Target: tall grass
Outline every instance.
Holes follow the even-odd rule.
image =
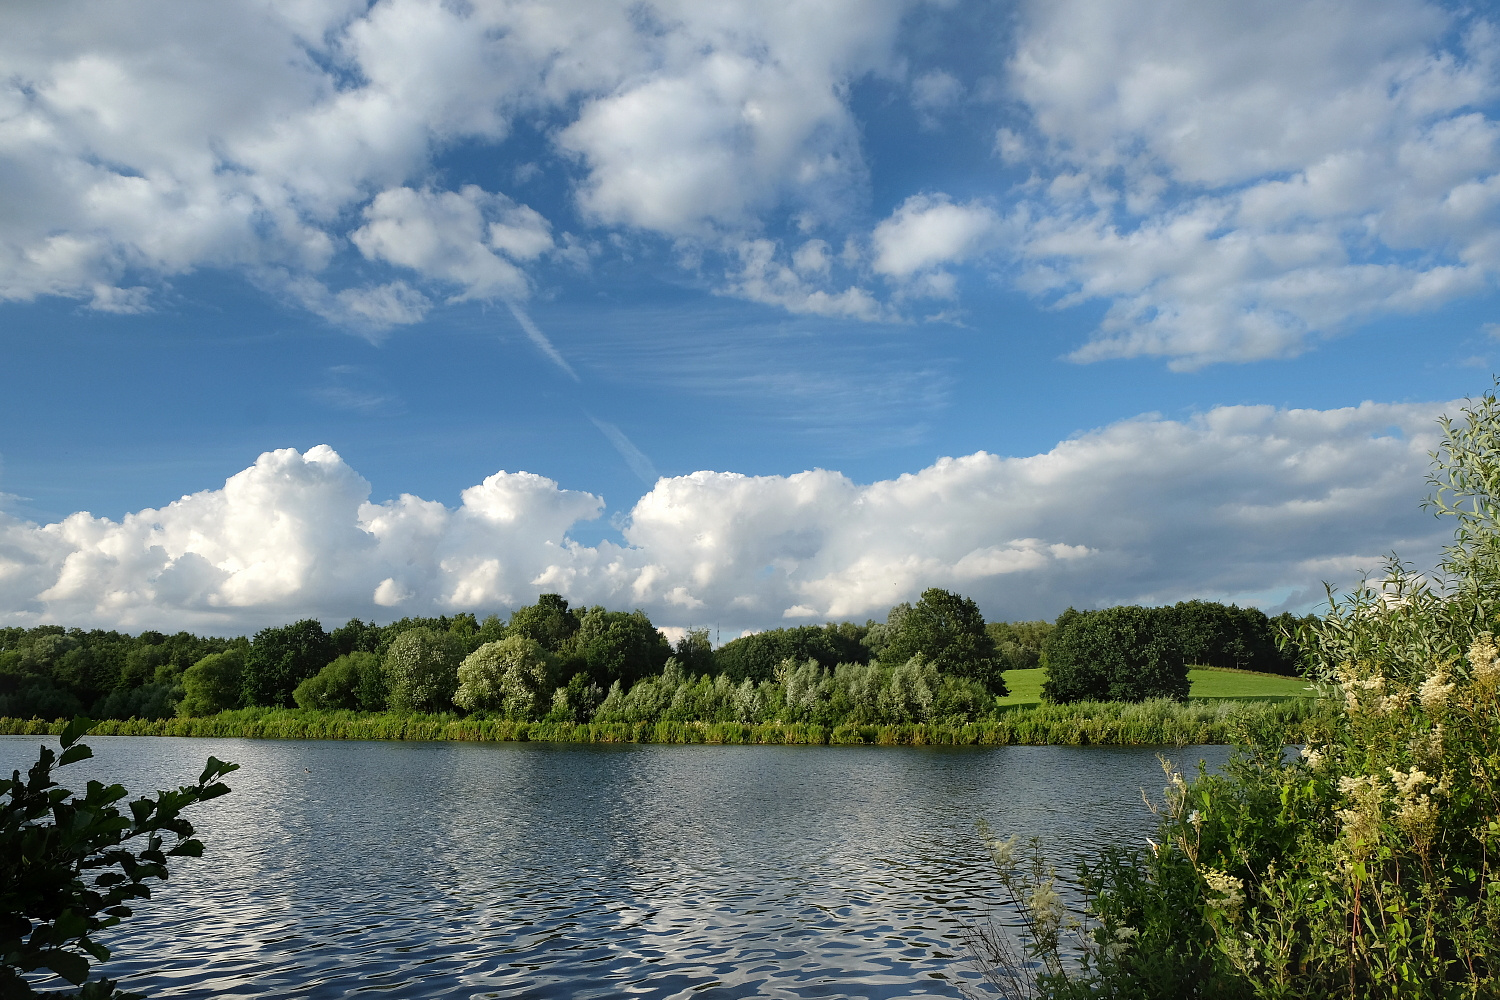
[[[1310,698],[1284,702],[1179,703],[1167,700],[1138,703],[1079,703],[1015,709],[976,722],[827,726],[805,723],[749,723],[686,721],[573,723],[522,721],[437,715],[270,709],[243,709],[195,718],[104,720],[95,725],[92,735],[168,736],[278,739],[375,740],[428,740],[432,741],[808,745],[1170,745],[1226,743],[1248,729],[1281,733],[1288,742],[1301,742],[1306,728],[1322,708]],[[60,733],[66,722],[0,718],[0,734],[41,735]]]

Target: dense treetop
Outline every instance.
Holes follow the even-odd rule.
[[[983,701],[1005,693],[1004,670],[1047,666],[1052,674],[1046,694],[1052,699],[1183,697],[1186,665],[1199,664],[1281,673],[1297,673],[1300,654],[1277,643],[1298,624],[1288,615],[1271,620],[1258,610],[1192,600],[1168,608],[1067,611],[1055,622],[986,623],[972,599],[933,587],[912,604],[899,604],[882,620],[769,629],[713,647],[706,630],[690,631],[672,645],[643,612],[574,606],[557,594],[544,594],[503,621],[496,615],[411,616],[383,626],[355,619],[329,631],[311,618],[236,638],[69,629],[54,625],[0,629],[0,716],[58,718],[83,713],[105,718],[199,715],[250,706],[449,712],[455,709],[586,720],[603,710],[639,714],[651,695],[643,688],[627,709],[625,699],[640,683],[662,677],[718,679],[737,690],[765,685],[832,691],[847,683],[865,699],[881,685],[928,684],[928,675],[976,685]],[[939,699],[934,686],[922,704],[969,704],[953,690]],[[889,694],[884,711],[902,714],[892,707],[908,695]]]

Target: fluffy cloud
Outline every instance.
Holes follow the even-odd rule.
[[[365,257],[408,268],[429,278],[462,288],[459,298],[523,298],[530,292],[526,276],[512,261],[527,262],[554,247],[549,224],[536,211],[469,184],[457,192],[419,191],[404,187],[382,191],[363,212],[367,223],[350,236]]]
[[[858,130],[843,93],[847,80],[888,63],[896,26],[905,5],[899,2],[661,4],[654,8],[665,29],[646,73],[587,105],[560,137],[562,146],[582,157],[590,172],[578,198],[585,211],[599,220],[677,235],[697,235],[716,227],[738,230],[785,197],[820,216],[849,203],[849,186],[861,182],[864,166],[858,147]]]
[[[1157,354],[1179,367],[1297,354],[1312,341],[1377,312],[1419,310],[1493,286],[1500,269],[1500,125],[1482,111],[1495,102],[1500,41],[1491,22],[1414,0],[1368,5],[1326,0],[1289,0],[1254,6],[1069,0],[1030,4],[1009,69],[1010,85],[1030,115],[1029,130],[1002,129],[996,143],[1001,156],[1035,171],[1013,215],[1023,287],[1066,304],[1096,298],[1110,304],[1099,335],[1075,354],[1078,360]]]
[[[831,470],[761,478],[713,471],[662,479],[628,513],[621,543],[583,545],[568,539],[571,526],[600,515],[604,501],[532,474],[500,472],[464,492],[457,509],[409,495],[372,504],[369,485],[327,447],[269,452],[223,485],[114,522],[83,513],[43,526],[0,516],[0,601],[5,621],[240,630],[314,614],[327,620],[511,608],[551,589],[579,602],[646,608],[661,625],[716,623],[731,629],[882,614],[890,605],[936,585],[972,594],[993,617],[1053,616],[1064,607],[1205,597],[1297,606],[1316,600],[1321,579],[1346,584],[1394,548],[1417,560],[1432,559],[1443,527],[1416,509],[1441,406],[1368,404],[1328,411],[1225,406],[1181,422],[1149,416],[1117,423],[1066,441],[1044,454],[1010,459],[984,453],[947,459],[896,479],[860,485]]]
[[[993,243],[999,228],[999,220],[992,209],[980,203],[955,204],[945,195],[917,195],[909,198],[873,230],[875,254],[873,267],[876,272],[899,281],[906,281],[920,274],[929,276],[940,273],[938,269],[944,265],[964,262]]]
[[[561,5],[505,0],[455,5],[432,0],[326,1],[294,4],[226,3],[211,11],[152,1],[129,9],[82,1],[14,10],[0,44],[8,75],[0,89],[0,180],[8,194],[0,222],[0,300],[59,295],[89,299],[99,310],[134,311],[144,307],[146,282],[206,267],[237,268],[328,317],[375,325],[413,321],[426,309],[392,283],[343,293],[323,288],[320,275],[350,242],[366,256],[462,289],[462,297],[515,297],[528,286],[520,266],[553,247],[549,223],[531,209],[475,188],[447,191],[426,189],[434,157],[458,141],[503,144],[518,113],[548,123],[564,153],[583,165],[576,200],[588,218],[674,236],[758,228],[758,214],[785,201],[803,214],[839,214],[861,186],[864,168],[844,91],[848,79],[888,62],[901,0],[869,4],[658,3],[631,7],[600,1]]]

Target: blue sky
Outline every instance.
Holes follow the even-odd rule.
[[[0,343],[9,376],[0,409],[0,621],[244,630],[311,612],[327,619],[510,609],[551,588],[582,602],[645,607],[660,624],[740,629],[872,615],[933,585],[973,594],[992,618],[1051,617],[1067,606],[1204,597],[1302,609],[1395,549],[1428,563],[1443,529],[1418,510],[1435,415],[1488,386],[1497,351],[1500,41],[1492,10],[1417,3],[1263,3],[1244,9],[1166,2],[569,5],[330,1],[193,8],[60,3],[5,13],[0,132]]]

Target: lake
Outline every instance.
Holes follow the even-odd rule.
[[[241,764],[228,780],[233,793],[189,812],[207,848],[203,859],[175,859],[172,879],[104,940],[116,953],[106,972],[151,997],[467,998],[620,997],[657,998],[957,996],[954,982],[970,977],[961,940],[963,924],[992,914],[1008,922],[974,822],[983,817],[1000,833],[1042,837],[1059,862],[1105,842],[1138,843],[1155,828],[1138,791],[1160,792],[1163,782],[1153,749],[1096,747],[890,748],[341,742],[96,737],[87,739],[97,757],[58,772],[64,787],[80,788],[89,777],[123,782],[133,795],[194,780],[209,754]],[[28,766],[43,737],[0,737],[0,771]],[[1199,747],[1173,753],[1179,762],[1223,763],[1225,747]]]

